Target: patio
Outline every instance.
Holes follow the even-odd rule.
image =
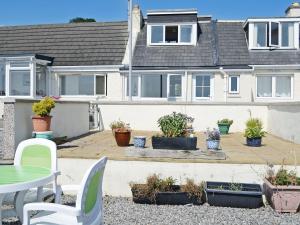
[[[227,157],[227,160],[215,160],[193,159],[180,159],[158,158],[139,158],[129,157],[125,155],[126,148],[117,146],[111,131],[103,131],[89,134],[72,140],[58,147],[58,156],[61,158],[72,158],[93,159],[97,159],[103,156],[107,156],[110,160],[135,161],[151,161],[166,162],[201,163],[217,163],[240,164],[268,164],[281,165],[284,161],[284,164],[291,165],[295,165],[295,157],[300,160],[300,145],[289,142],[269,134],[263,139],[263,146],[259,148],[252,148],[245,145],[245,139],[242,133],[233,133],[222,137],[221,142],[221,146]],[[151,136],[157,134],[158,132],[137,131],[133,131],[132,137],[142,135],[147,137],[146,147],[151,146]],[[198,148],[201,150],[206,150],[205,143],[205,135],[202,133],[197,133],[198,141]]]

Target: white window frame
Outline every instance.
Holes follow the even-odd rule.
[[[147,44],[150,46],[169,45],[196,45],[197,41],[197,23],[182,23],[178,24],[174,23],[168,23],[164,24],[160,23],[154,24],[148,24],[147,27]],[[166,27],[169,26],[177,26],[178,28],[178,42],[176,43],[169,43],[165,41],[166,31]],[[161,43],[153,43],[152,40],[152,26],[162,26],[163,28],[163,42]],[[191,41],[192,42],[181,42],[181,26],[185,26],[183,25],[190,25],[192,26]]]
[[[266,99],[283,100],[292,100],[294,97],[294,75],[292,74],[287,74],[278,73],[274,74],[256,74],[256,94],[255,92],[256,99]],[[286,76],[291,78],[291,96],[289,97],[284,97],[276,96],[276,81],[277,81],[276,77],[283,77],[281,76]],[[257,91],[258,93],[258,77],[267,77],[265,76],[272,77],[272,95],[268,97],[259,97]]]
[[[239,94],[240,92],[240,75],[229,75],[228,80],[229,78],[229,86],[228,84],[229,88],[228,93],[231,94]],[[232,91],[231,88],[231,79],[234,77],[238,78],[237,79],[237,91]]]
[[[193,89],[192,87],[193,93],[193,100],[213,100],[214,96],[214,75],[208,74],[194,74],[193,77]],[[196,88],[199,86],[196,86],[196,77],[199,76],[209,76],[210,78],[210,96],[208,97],[197,97],[196,94]]]
[[[269,43],[267,43],[270,47],[274,47],[279,48],[281,45],[281,24],[279,22],[275,21],[270,21],[269,24],[269,29],[267,29],[267,33],[269,30]],[[276,44],[272,44],[272,34],[271,27],[272,29],[272,24],[277,24],[278,28],[278,42],[277,46]]]
[[[172,99],[179,99],[183,98],[183,94],[184,80],[183,82],[184,78],[184,75],[180,74],[168,74],[167,77],[167,98]],[[181,96],[170,96],[170,77],[173,76],[181,76]]]
[[[64,98],[83,98],[100,97],[105,97],[106,95],[107,90],[106,79],[107,79],[106,74],[81,74],[76,73],[72,74],[60,74],[58,75],[59,79],[58,80],[58,86],[59,96],[63,97]],[[61,81],[60,77],[62,76],[93,76],[94,82],[93,93],[94,91],[93,95],[62,95],[61,92]],[[104,76],[105,89],[104,92],[105,92],[104,95],[96,95],[96,76]]]

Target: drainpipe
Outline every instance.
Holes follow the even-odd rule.
[[[128,77],[129,81],[129,85],[128,87],[129,91],[128,95],[129,97],[129,101],[132,101],[132,0],[128,0],[129,16],[128,22],[129,36],[129,75]]]
[[[186,88],[185,93],[185,100],[187,104],[188,98],[188,86],[189,88],[188,79],[188,71],[185,71],[185,78],[186,86],[185,90]]]
[[[224,101],[227,102],[227,98],[228,86],[228,74],[224,71],[223,67],[221,67],[219,68],[221,73],[223,74],[225,82],[224,87]]]

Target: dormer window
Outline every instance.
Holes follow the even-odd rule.
[[[292,49],[299,48],[299,44],[295,38],[295,34],[298,30],[296,25],[298,24],[293,21],[274,21],[272,20],[266,21],[261,20],[257,22],[249,22],[249,28],[247,27],[248,36],[249,40],[249,49]]]
[[[148,29],[150,39],[148,44],[151,45],[195,45],[197,37],[196,39],[197,34],[196,30],[197,28],[196,24],[184,24],[182,25],[149,25],[147,26],[151,29]]]

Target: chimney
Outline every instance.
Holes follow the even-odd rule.
[[[300,4],[299,2],[295,2],[293,3],[286,9],[285,14],[286,12],[286,17],[300,17]]]
[[[139,5],[134,5],[132,12],[132,30],[134,34],[139,33],[143,25],[143,16],[141,11]]]

